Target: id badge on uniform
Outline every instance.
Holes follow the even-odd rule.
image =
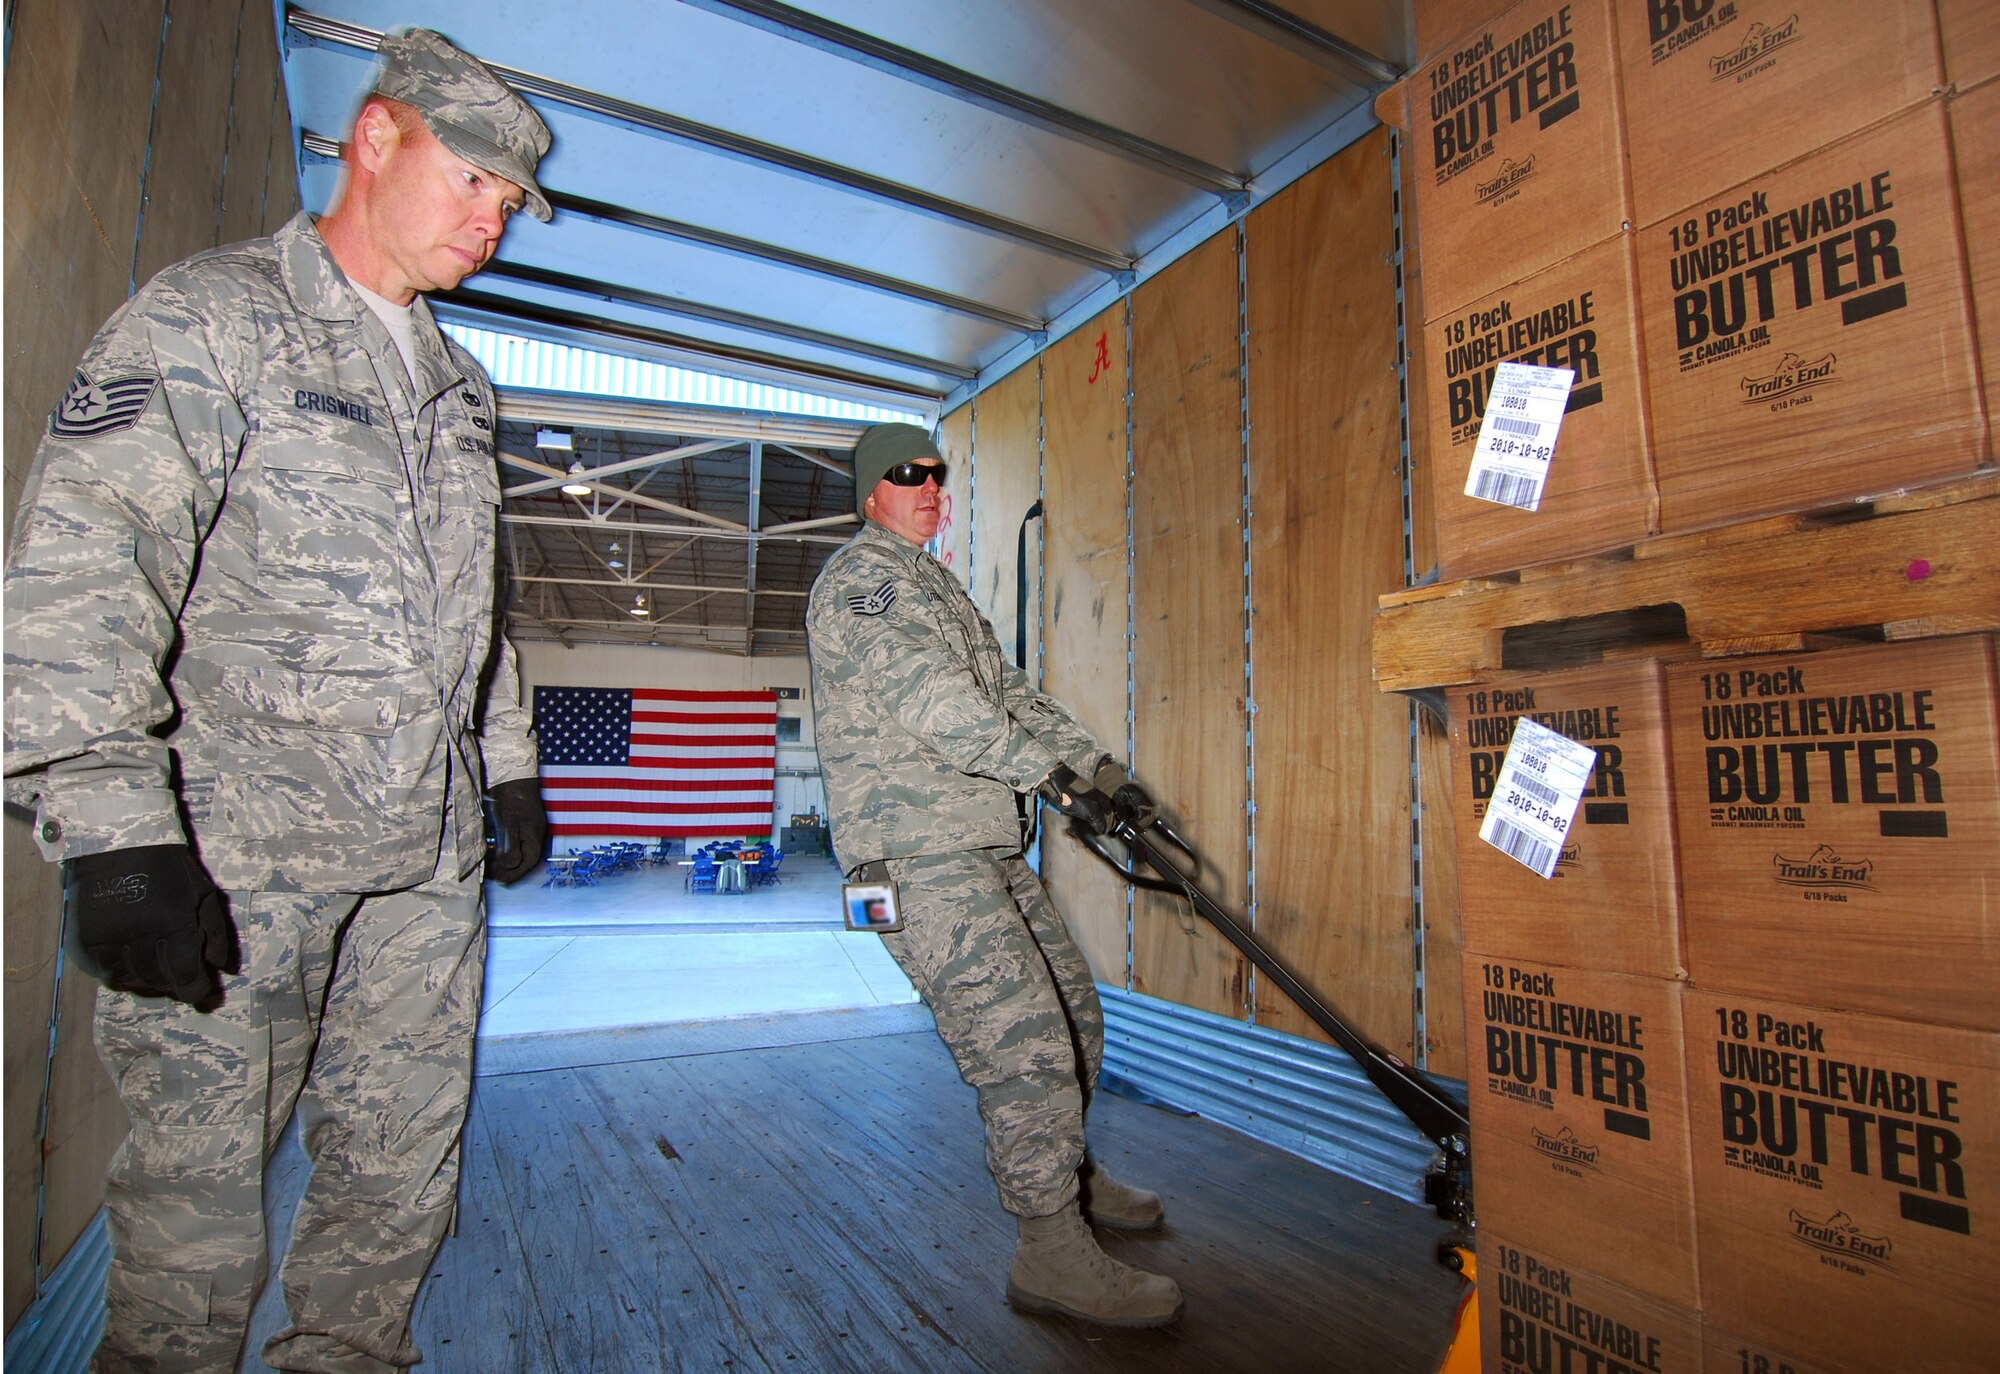
[[[846,928],[857,931],[886,932],[903,929],[897,890],[894,881],[879,882],[843,883],[842,888],[842,902]]]

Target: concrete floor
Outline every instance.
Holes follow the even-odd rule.
[[[487,884],[489,940],[481,1041],[776,1013],[827,1011],[914,1003],[917,995],[874,934],[846,931],[839,910],[840,874],[823,855],[787,854],[778,884],[741,894],[687,893],[679,866],[642,866],[603,878],[591,887],[546,887],[541,869],[510,887]]]

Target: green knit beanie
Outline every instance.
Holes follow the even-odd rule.
[[[855,511],[863,515],[865,503],[890,468],[902,463],[928,457],[942,460],[943,456],[927,431],[919,425],[903,423],[886,423],[873,426],[862,433],[854,450],[855,489]]]

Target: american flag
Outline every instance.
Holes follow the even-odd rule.
[[[768,834],[772,828],[777,698],[770,690],[731,692],[536,686],[534,708],[541,759],[541,786],[552,834],[751,837]]]

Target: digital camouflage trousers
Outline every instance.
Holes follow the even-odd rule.
[[[266,1363],[287,1370],[383,1371],[417,1362],[407,1325],[417,1289],[453,1213],[486,949],[477,874],[381,896],[231,892],[231,914],[242,944],[243,972],[225,978],[222,1006],[207,1015],[170,1000],[99,990],[97,1046],[132,1120],[130,1134],[113,1159],[106,1189],[112,1247],[107,1324],[94,1369],[225,1374],[236,1369],[250,1313],[267,1276],[263,1169],[296,1105],[312,1170],[281,1274],[290,1323],[265,1347]]]
[[[975,851],[887,860],[888,874],[897,884],[905,929],[883,934],[885,945],[924,998],[964,1080],[975,1089],[985,1132],[987,1162],[1006,1210],[1016,1216],[1048,1216],[1076,1197],[1085,1151],[1084,1112],[1098,1076],[1103,1050],[1103,1013],[1089,967],[1037,876],[1020,856]]]

